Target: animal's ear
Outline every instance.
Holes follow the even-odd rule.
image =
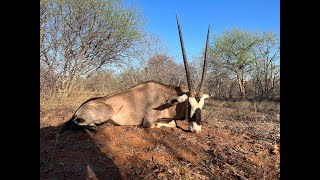
[[[181,103],[187,100],[188,98],[189,97],[185,94],[181,96],[178,96],[178,97],[167,101],[167,103],[174,105],[179,104],[177,103]]]
[[[212,97],[207,94],[203,94],[202,98],[205,99],[209,98]]]

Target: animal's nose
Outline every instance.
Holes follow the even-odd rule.
[[[193,121],[191,125],[190,123],[190,129],[192,132],[199,133],[201,132],[201,125],[199,125],[194,122]]]

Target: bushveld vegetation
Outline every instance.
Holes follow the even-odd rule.
[[[115,178],[142,179],[158,178],[169,179],[196,179],[253,178],[279,179],[279,158],[276,149],[280,139],[279,123],[280,119],[280,63],[279,36],[273,32],[256,32],[235,28],[211,36],[210,41],[205,92],[213,96],[205,105],[204,124],[204,133],[198,135],[186,134],[180,130],[164,129],[145,132],[135,127],[119,127],[120,129],[106,129],[103,137],[96,135],[82,136],[78,133],[63,135],[66,141],[59,141],[54,138],[59,126],[70,118],[78,106],[89,98],[111,94],[149,80],[180,86],[186,84],[185,72],[182,60],[169,55],[159,35],[144,33],[145,19],[138,8],[126,5],[120,0],[40,0],[40,137],[41,146],[40,167],[41,179],[68,177],[72,179],[80,177],[98,179],[109,173]],[[199,82],[203,58],[204,46],[197,57],[193,57],[190,66],[193,82]],[[87,161],[69,146],[80,137],[85,140],[83,146],[94,146],[97,150],[93,152],[79,146],[78,150],[94,159]],[[127,132],[126,136],[139,138],[118,147],[108,144],[119,143],[111,133]],[[69,151],[73,152],[78,158],[79,167],[75,167],[71,154],[65,154]],[[116,168],[109,171],[103,163],[112,163]],[[108,149],[97,148],[107,140]],[[118,154],[121,146],[126,159]],[[93,160],[101,161],[102,165],[93,163]],[[181,146],[174,144],[174,141],[181,141]],[[101,152],[107,160],[100,159]],[[142,159],[152,154],[152,159]],[[172,152],[180,148],[181,152]],[[135,168],[134,163],[141,166]],[[159,140],[158,135],[164,138]],[[196,158],[195,153],[201,156]],[[152,135],[157,135],[152,139]]]
[[[40,45],[40,95],[44,98],[59,94],[67,96],[81,91],[95,93],[107,93],[117,91],[148,80],[155,80],[166,84],[185,85],[185,78],[182,60],[176,59],[167,54],[161,39],[155,35],[148,35],[143,30],[145,20],[136,8],[130,7],[124,8],[122,2],[117,0],[98,1],[94,0],[86,1],[71,1],[41,0]],[[211,37],[209,50],[207,88],[207,92],[220,99],[244,98],[260,100],[269,99],[279,99],[280,68],[279,61],[279,38],[274,32],[252,32],[235,28]],[[192,69],[196,70],[201,68],[202,55],[193,58]],[[193,78],[200,78],[198,74],[192,72]]]

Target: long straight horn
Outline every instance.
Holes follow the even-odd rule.
[[[198,92],[198,97],[201,97],[203,94],[203,85],[205,80],[206,74],[206,68],[207,58],[208,54],[207,51],[209,43],[210,25],[209,24],[208,30],[206,44],[204,57],[204,61],[202,75],[200,83],[199,94]]]
[[[190,96],[193,97],[195,96],[193,89],[193,86],[188,67],[188,63],[186,57],[184,46],[182,35],[180,28],[179,19],[178,21],[178,17],[176,14],[176,18],[178,27],[180,42],[182,51],[182,54],[184,62],[185,69],[186,73],[188,88],[189,88]]]

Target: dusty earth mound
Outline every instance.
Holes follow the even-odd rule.
[[[67,131],[63,134],[57,135],[62,123],[72,116],[73,110],[64,108],[47,110],[40,113],[40,179],[165,179],[280,179],[280,159],[276,143],[278,143],[279,121],[271,120],[262,122],[248,121],[234,121],[215,117],[227,116],[227,112],[233,113],[231,109],[224,108],[223,113],[221,108],[206,108],[201,135],[188,132],[188,123],[177,121],[180,128],[172,129],[163,127],[159,129],[146,129],[134,126],[113,126],[101,125],[97,133],[85,131]],[[219,111],[224,114],[214,114]]]

